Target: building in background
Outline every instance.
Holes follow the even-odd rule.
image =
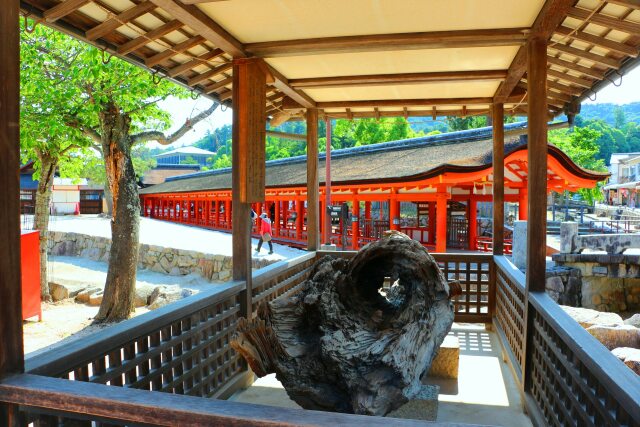
[[[158,166],[161,165],[169,165],[184,164],[187,162],[195,161],[195,163],[201,166],[205,166],[207,163],[207,159],[215,155],[216,153],[206,150],[191,146],[186,146],[153,156],[156,158]]]
[[[202,167],[198,164],[162,164],[158,163],[155,167],[145,172],[140,182],[142,188],[149,186],[162,183],[169,177],[177,176],[199,172]]]

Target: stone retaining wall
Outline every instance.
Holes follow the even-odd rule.
[[[601,311],[616,312],[635,311],[640,310],[640,255],[582,254],[555,254],[551,257],[557,265],[575,269],[580,272],[582,284],[581,306]]]
[[[156,272],[178,276],[194,273],[198,274],[210,281],[227,281],[232,279],[232,257],[221,255],[207,254],[200,252],[144,244],[140,244],[138,268],[151,270]],[[104,262],[108,262],[111,243],[111,238],[86,235],[78,233],[51,231],[49,235],[49,254],[55,256],[76,256]],[[252,268],[259,269],[276,262],[263,259],[252,259]]]

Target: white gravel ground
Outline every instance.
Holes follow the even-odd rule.
[[[228,256],[232,256],[232,234],[191,226],[152,219],[142,217],[140,224],[140,243]],[[50,230],[55,231],[75,232],[90,235],[105,237],[111,237],[110,219],[99,217],[95,215],[83,215],[79,216],[59,216],[51,217]],[[274,254],[268,256],[268,244],[263,245],[262,251],[256,255],[255,248],[259,240],[253,239],[253,257],[274,260],[290,259],[303,254],[305,251],[274,243]]]

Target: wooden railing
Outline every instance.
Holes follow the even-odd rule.
[[[640,382],[636,374],[623,364],[557,305],[546,293],[540,292],[525,293],[525,276],[504,257],[496,256],[497,300],[495,323],[504,350],[517,378],[528,413],[536,425],[609,426],[640,426]]]
[[[24,421],[37,421],[46,426],[69,419],[78,420],[75,425],[88,425],[90,420],[114,424],[191,425],[214,424],[265,425],[269,423],[379,425],[384,422],[375,418],[271,408],[212,400],[201,400],[186,395],[224,398],[252,381],[252,374],[228,344],[242,310],[245,282],[234,282],[216,291],[204,292],[112,327],[59,349],[27,359],[27,373],[0,381],[0,401],[9,411],[22,405]],[[640,426],[640,383],[635,375],[573,320],[544,293],[526,293],[525,276],[504,257],[481,254],[433,254],[447,279],[460,281],[464,293],[454,300],[456,322],[487,322],[492,318],[505,353],[520,387],[527,412],[537,425],[615,425]],[[327,255],[350,258],[355,252],[317,252],[267,267],[253,277],[252,303],[255,309],[260,302],[296,292],[317,257]],[[419,425],[418,421],[406,421],[404,425]]]
[[[81,340],[74,341],[60,349],[52,350],[26,360],[26,373],[108,385],[204,397],[225,398],[251,383],[253,376],[244,361],[229,345],[239,317],[243,316],[241,304],[246,287],[245,282],[233,282],[201,293],[113,326]],[[260,270],[253,277],[253,293],[254,311],[260,301],[272,299],[287,292],[294,292],[297,285],[304,281],[315,259],[315,253],[309,253],[288,261],[279,262]]]

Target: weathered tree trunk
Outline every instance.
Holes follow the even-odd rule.
[[[37,150],[36,151],[40,164],[40,177],[36,194],[34,218],[34,228],[39,231],[40,237],[39,247],[40,257],[40,277],[41,297],[45,300],[49,300],[49,290],[47,276],[47,267],[48,257],[47,253],[48,245],[48,231],[50,212],[50,203],[55,171],[57,167],[57,159],[41,151]]]
[[[113,216],[111,221],[112,241],[109,258],[109,264],[103,299],[96,320],[101,321],[118,321],[128,318],[134,310],[136,271],[138,259],[140,205],[135,173],[131,157],[130,117],[122,113],[116,105],[111,102],[100,115],[100,121],[102,150],[107,174],[107,180],[113,199]]]
[[[436,351],[449,331],[453,322],[453,305],[448,298],[460,292],[458,286],[450,288],[436,262],[419,243],[398,232],[393,232],[378,241],[365,246],[352,260],[326,257],[318,261],[298,293],[288,298],[280,298],[259,307],[258,318],[252,320],[240,319],[236,334],[231,344],[246,360],[259,377],[274,371],[292,399],[304,408],[384,416],[418,394],[422,388],[421,377],[429,368]]]
[[[106,210],[104,213],[108,216],[113,216],[113,197],[111,193],[110,187],[107,182],[104,189],[104,194],[106,205]]]

